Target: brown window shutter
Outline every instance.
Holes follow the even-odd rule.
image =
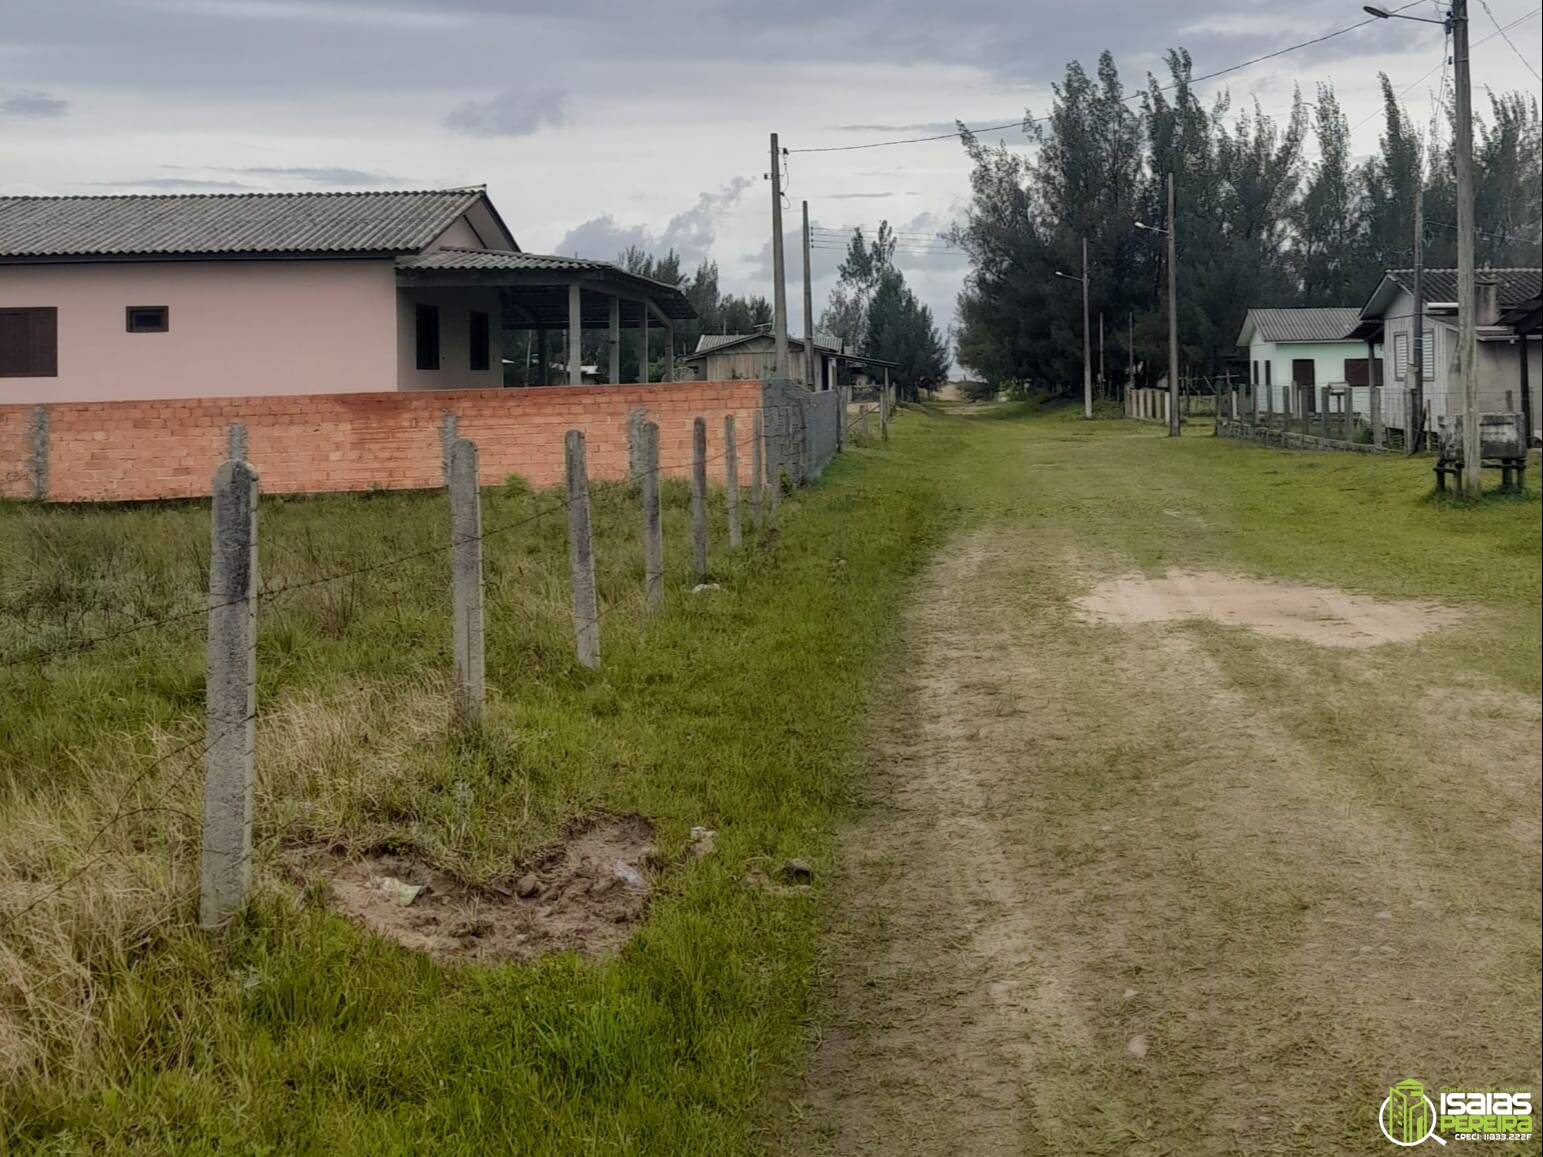
[[[35,376],[55,377],[58,371],[57,352],[57,313],[55,309],[40,309],[33,312],[31,320],[31,355],[30,360]]]

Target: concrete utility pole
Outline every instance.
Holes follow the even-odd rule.
[[[820,387],[815,379],[814,370],[816,359],[814,349],[814,328],[812,294],[811,244],[808,202],[802,201],[803,296],[805,385],[812,391]]]
[[[1411,414],[1405,417],[1405,454],[1412,455],[1419,451],[1423,426],[1424,380],[1424,319],[1425,307],[1423,277],[1423,158],[1417,177],[1414,198],[1414,277],[1413,300],[1413,335],[1411,344],[1413,353],[1413,390],[1410,404]],[[1385,343],[1384,358],[1389,357]]]
[[[1134,311],[1131,310],[1128,317],[1127,392],[1127,399],[1135,387],[1135,358],[1134,335]]]
[[[1104,315],[1102,311],[1099,316],[1099,358],[1098,391],[1100,397],[1107,397],[1107,380],[1105,372],[1105,336]]]
[[[1464,457],[1463,492],[1467,498],[1477,498],[1482,491],[1476,364],[1476,291],[1475,282],[1471,83],[1467,0],[1453,0],[1450,20],[1453,39],[1456,98],[1455,160],[1457,215],[1459,356],[1458,367],[1464,393],[1463,453]]]
[[[789,362],[782,211],[782,194],[778,134],[772,133],[770,137],[770,179],[772,187],[772,255],[773,261],[775,372],[778,378],[787,378]]]
[[[1169,307],[1168,311],[1169,345],[1169,437],[1179,437],[1181,429],[1179,407],[1177,314],[1176,243],[1176,211],[1174,174],[1171,170],[1167,175],[1167,213],[1168,285]]]
[[[1082,241],[1082,279],[1084,379],[1084,419],[1092,419],[1092,401],[1089,294],[1087,240],[1085,236]]]

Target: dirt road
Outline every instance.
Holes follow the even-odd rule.
[[[1164,459],[1153,440],[974,422],[987,466],[965,481],[976,516],[938,556],[907,614],[896,696],[874,719],[870,766],[833,894],[820,1031],[787,1150],[815,1154],[1318,1154],[1392,1151],[1376,1130],[1376,1109],[1391,1082],[1417,1076],[1432,1087],[1539,1088],[1539,714],[1537,692],[1482,643],[1535,620],[1536,610],[1482,590],[1459,599],[1429,596],[1442,583],[1391,571],[1400,560],[1335,561],[1355,540],[1328,544],[1312,520],[1268,532],[1303,540],[1263,543],[1251,494],[1215,502],[1205,482],[1228,470],[1299,471],[1321,486],[1306,458],[1211,446]],[[1353,599],[1328,579],[1359,577]],[[1302,502],[1300,489],[1259,498]]]

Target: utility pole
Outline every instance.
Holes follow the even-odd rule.
[[[1425,308],[1423,278],[1423,157],[1417,172],[1414,194],[1414,249],[1413,332],[1411,345],[1413,353],[1413,391],[1410,405],[1412,412],[1406,419],[1405,440],[1406,454],[1413,455],[1420,449],[1423,433],[1424,383],[1424,318]],[[1385,343],[1384,358],[1390,356]]]
[[[1134,335],[1134,311],[1130,310],[1128,319],[1127,392],[1127,400],[1135,387],[1135,358]]]
[[[785,379],[788,375],[788,339],[782,213],[781,163],[777,132],[770,135],[770,177],[772,188],[772,248],[774,287],[774,326],[775,370],[776,376]]]
[[[819,389],[814,372],[815,362],[812,293],[811,238],[808,201],[802,201],[803,307],[803,322],[805,355],[804,359],[806,387],[812,391]]]
[[[1167,227],[1168,273],[1169,380],[1170,408],[1169,437],[1179,437],[1181,428],[1179,406],[1177,315],[1176,236],[1175,185],[1174,174],[1171,170],[1167,175]]]
[[[1084,418],[1089,419],[1093,418],[1091,367],[1089,295],[1087,241],[1085,235],[1082,240],[1082,280],[1083,319],[1084,389]]]
[[[1453,39],[1456,96],[1455,161],[1457,216],[1459,356],[1458,367],[1463,389],[1463,494],[1470,499],[1478,498],[1482,491],[1476,365],[1476,301],[1474,243],[1474,202],[1472,156],[1472,124],[1468,0],[1453,0],[1450,20]]]

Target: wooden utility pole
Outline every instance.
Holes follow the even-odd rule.
[[[1176,235],[1175,190],[1174,175],[1171,170],[1167,175],[1167,217],[1168,279],[1169,375],[1169,437],[1178,437],[1181,429],[1179,407],[1177,316]]]
[[[805,386],[812,391],[820,388],[815,379],[814,325],[812,295],[811,238],[808,201],[802,201],[803,304],[804,358]]]
[[[1105,334],[1104,315],[1102,311],[1099,316],[1099,366],[1098,383],[1099,397],[1107,397],[1107,380],[1105,370]]]
[[[1459,329],[1458,369],[1463,391],[1463,494],[1472,500],[1482,494],[1476,363],[1477,335],[1474,242],[1474,203],[1472,150],[1472,122],[1468,0],[1453,0],[1450,19],[1454,48],[1456,111],[1454,155],[1456,177]]]
[[[1093,418],[1092,397],[1091,349],[1087,240],[1085,236],[1082,240],[1082,280],[1083,319],[1084,403],[1084,418],[1089,419]]]
[[[772,189],[772,251],[774,286],[774,327],[775,373],[779,379],[788,377],[789,361],[782,210],[781,166],[778,134],[772,133],[770,137],[770,178]]]

